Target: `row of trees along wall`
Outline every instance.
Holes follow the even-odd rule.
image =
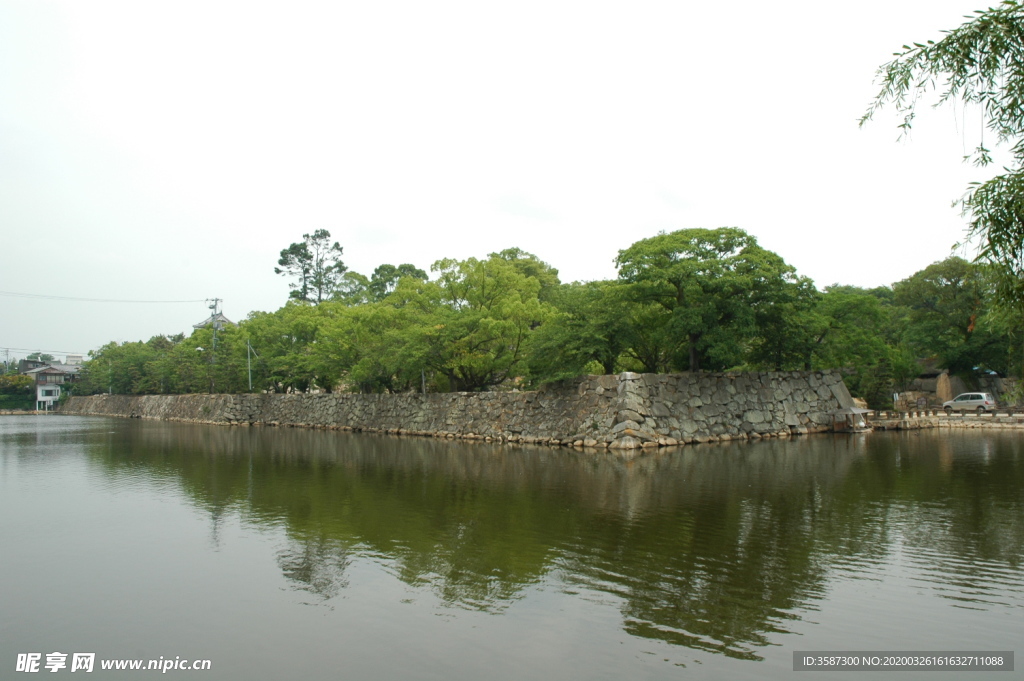
[[[591,375],[549,385],[538,391],[416,394],[350,394],[334,393],[211,395],[101,395],[71,398],[60,410],[66,414],[121,416],[217,424],[302,426],[411,435],[610,448],[621,450],[735,439],[756,439],[829,430],[833,412],[853,403],[838,371],[816,372],[776,372]]]
[[[978,368],[1008,373],[1021,341],[1003,329],[987,305],[992,287],[983,268],[955,257],[935,264],[899,283],[870,290],[835,285],[822,291],[740,229],[725,228],[713,230],[689,229],[642,239],[618,254],[619,277],[608,281],[560,283],[556,268],[514,247],[479,259],[437,261],[429,274],[409,264],[379,266],[369,278],[347,270],[340,260],[341,247],[322,229],[282,251],[278,271],[293,278],[292,301],[274,312],[254,312],[236,326],[223,327],[214,344],[211,327],[199,328],[190,335],[156,336],[145,342],[111,343],[92,354],[74,394],[121,393],[142,394],[299,392],[438,393],[539,388],[543,384],[594,374],[759,370],[764,371],[820,370],[844,367],[847,387],[875,408],[892,408],[892,393],[904,391],[920,370],[915,358],[926,357],[966,379]]]

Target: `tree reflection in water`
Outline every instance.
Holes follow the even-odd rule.
[[[298,589],[314,594],[325,601],[334,598],[348,585],[346,569],[351,562],[350,551],[346,545],[323,536],[307,538],[304,542],[296,538],[289,547],[278,552],[277,559],[282,572]]]
[[[411,587],[430,589],[443,604],[499,614],[535,584],[556,583],[564,592],[613,601],[629,634],[739,658],[760,659],[758,651],[823,599],[831,574],[855,572],[867,579],[881,579],[894,552],[919,568],[914,579],[964,607],[983,608],[1009,600],[1022,603],[1021,557],[1024,552],[1024,460],[1021,443],[1013,437],[967,434],[888,434],[686,447],[626,461],[605,453],[473,444],[292,429],[226,428],[132,422],[113,440],[97,438],[89,452],[113,476],[137,471],[181,488],[213,518],[230,511],[255,526],[283,528],[290,540],[277,559],[288,582],[325,603],[349,588],[347,573],[354,560],[374,560]]]

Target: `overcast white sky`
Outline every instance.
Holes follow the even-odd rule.
[[[949,255],[965,224],[952,204],[981,173],[959,160],[979,142],[978,114],[949,108],[921,117],[910,142],[899,142],[891,114],[860,130],[856,122],[875,93],[874,71],[905,43],[935,39],[984,3],[967,0],[866,0],[857,3],[813,2],[572,1],[292,2],[0,1],[0,291],[105,299],[188,300],[219,296],[229,319],[279,307],[287,300],[287,280],[273,272],[280,249],[321,227],[342,243],[349,268],[368,274],[380,263],[410,262],[424,269],[441,257],[465,258],[517,245],[558,267],[564,281],[613,278],[616,251],[664,229],[743,227],[818,284],[887,285]],[[130,341],[185,331],[209,314],[204,304],[114,304],[0,296],[0,347],[19,357],[34,349],[85,352],[112,340]]]

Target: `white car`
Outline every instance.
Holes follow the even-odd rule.
[[[962,413],[973,411],[980,415],[985,413],[994,411],[998,406],[993,396],[989,393],[972,392],[959,395],[952,400],[943,403],[943,408],[947,415],[952,414],[954,411]]]

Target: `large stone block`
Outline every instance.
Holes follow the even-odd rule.
[[[669,417],[671,413],[670,409],[662,402],[655,402],[651,405],[651,409],[650,411],[653,416],[660,417]]]
[[[612,441],[608,444],[609,449],[626,450],[638,449],[642,447],[642,443],[639,439],[629,436],[625,436]]]
[[[627,420],[626,421],[622,421],[615,424],[612,429],[612,434],[616,434],[628,429],[633,430],[639,429],[640,425],[637,421]]]
[[[616,424],[626,421],[641,423],[646,419],[639,413],[630,409],[624,409],[619,411],[615,417]]]
[[[743,417],[743,420],[748,423],[754,424],[758,424],[762,423],[765,419],[763,413],[759,410],[752,410],[745,413]]]
[[[710,420],[715,418],[722,414],[724,410],[716,404],[712,403],[713,404],[707,404],[701,408],[701,412],[705,415],[704,416]]]

